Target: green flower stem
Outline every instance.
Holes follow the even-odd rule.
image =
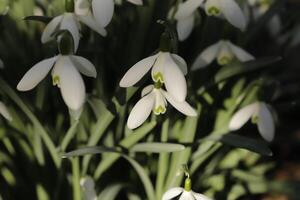
[[[164,182],[166,177],[168,165],[168,161],[169,155],[168,153],[160,153],[159,156],[158,164],[158,168],[156,182],[156,190],[155,188],[156,194],[156,199],[161,199],[163,193],[165,189],[164,186]],[[162,127],[161,138],[161,142],[167,142],[168,137],[169,125],[169,121],[168,119],[163,123]]]
[[[72,178],[73,184],[73,199],[76,200],[81,200],[81,196],[80,179],[80,175],[79,162],[79,158],[77,157],[74,158],[73,157],[71,161],[72,165],[72,169],[73,177],[72,175],[73,180]]]
[[[59,168],[61,164],[61,159],[58,154],[55,146],[53,142],[46,131],[41,124],[38,119],[25,104],[21,99],[11,88],[4,80],[0,78],[0,88],[14,101],[27,116],[36,127],[38,131],[35,131],[40,134],[49,152],[56,167],[57,168]]]
[[[77,128],[79,121],[74,121],[64,137],[62,141],[60,147],[61,145],[61,152],[65,152],[66,149],[68,145],[74,136],[75,136]]]

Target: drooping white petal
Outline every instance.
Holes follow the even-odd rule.
[[[107,34],[107,32],[104,27],[103,27],[99,24],[97,23],[95,19],[91,14],[90,12],[89,14],[85,15],[79,15],[78,18],[79,20],[90,28],[98,33],[103,36],[106,36]]]
[[[175,197],[176,197],[181,194],[184,190],[183,188],[179,187],[175,187],[170,189],[166,192],[165,192],[162,198],[162,200],[170,200],[174,198]]]
[[[244,62],[256,59],[253,57],[255,56],[253,56],[241,48],[228,41],[227,43],[234,54],[238,59],[239,60],[242,62]]]
[[[63,15],[59,15],[61,16],[58,16],[52,19],[45,28],[42,34],[41,39],[42,43],[44,43],[48,42],[53,39],[52,34],[58,29],[61,22],[63,18]]]
[[[91,5],[89,1],[87,0],[75,0],[75,13],[78,15],[88,15],[90,13],[90,9]]]
[[[83,104],[85,100],[85,86],[82,78],[80,74],[74,66],[68,56],[61,56],[57,61],[53,69],[52,76],[57,77],[58,77],[59,81],[59,85],[63,99],[68,107],[73,110],[78,110]]]
[[[236,4],[235,0],[220,0],[220,3],[222,12],[227,20],[234,26],[242,30],[245,30],[246,26],[246,19],[241,9],[237,3]]]
[[[79,119],[81,115],[83,110],[83,106],[82,105],[79,109],[75,110],[73,110],[69,108],[69,113],[72,119],[77,120]]]
[[[154,89],[153,92],[155,95],[155,102],[153,110],[153,113],[157,115],[164,114],[166,112],[166,108],[167,102],[165,98],[160,89]]]
[[[143,0],[126,0],[129,2],[136,5],[143,5]]]
[[[0,101],[0,114],[7,119],[7,120],[12,121],[12,118],[6,106]]]
[[[149,85],[147,86],[142,90],[141,97],[143,97],[151,92],[153,92],[151,91],[155,88],[154,87],[153,85]]]
[[[208,47],[200,54],[198,56],[194,62],[191,68],[191,70],[195,70],[203,68],[210,64],[217,56],[218,53],[220,48],[220,42],[218,42]]]
[[[46,59],[40,62],[35,65],[28,71],[26,73],[20,81],[17,86],[17,89],[20,91],[25,91],[33,89],[40,81],[44,79],[49,72],[52,67],[57,59],[57,57],[53,57],[53,58]]]
[[[225,65],[232,61],[233,57],[234,57],[233,53],[230,48],[230,46],[229,46],[227,41],[225,41],[221,40],[220,43],[220,48],[219,52],[217,56],[217,61],[219,65]]]
[[[65,13],[63,18],[61,22],[60,29],[63,30],[68,30],[71,34],[73,38],[74,42],[74,48],[75,52],[77,51],[79,44],[80,39],[80,35],[79,28],[80,30],[79,24],[76,17],[74,13]]]
[[[150,93],[138,101],[131,111],[129,116],[128,118],[127,125],[129,129],[134,129],[138,127],[143,123],[145,122],[145,121],[149,116],[150,115],[154,105],[155,99],[155,97],[153,93]]]
[[[164,75],[165,82],[165,86],[167,90],[171,95],[175,97],[176,100],[181,102],[185,100],[187,93],[187,84],[184,75],[180,69],[177,65],[173,60],[170,55],[171,54],[166,54],[165,60],[164,71],[163,75]]]
[[[241,128],[251,117],[257,113],[259,108],[259,104],[256,102],[254,103],[253,103],[244,107],[235,113],[231,119],[229,125],[229,129],[232,130],[237,130]]]
[[[175,15],[175,19],[182,19],[192,15],[196,10],[203,2],[203,0],[188,0],[183,3],[181,3],[178,7],[178,9]]]
[[[212,200],[210,198],[204,195],[199,193],[193,192],[193,196],[194,196],[196,200]]]
[[[205,10],[207,15],[210,16],[220,16],[221,14],[221,9],[220,0],[207,0],[204,7]]]
[[[179,67],[184,75],[186,75],[188,70],[187,69],[187,64],[183,58],[176,54],[171,54],[171,56],[172,58]]]
[[[119,83],[120,87],[130,87],[134,85],[136,83],[150,70],[154,63],[157,57],[157,53],[156,55],[151,56],[144,59],[140,61],[130,68],[123,77]]]
[[[194,200],[195,199],[193,195],[192,191],[186,192],[188,191],[184,191],[180,197],[179,200]]]
[[[159,82],[164,83],[165,79],[164,75],[163,77],[165,62],[167,53],[168,55],[169,53],[167,52],[159,52],[154,64],[151,71],[152,80],[155,82],[161,81]]]
[[[176,25],[179,41],[183,41],[188,38],[188,37],[191,33],[193,29],[194,25],[195,18],[193,14],[191,15],[177,20],[177,27]]]
[[[275,132],[275,127],[273,117],[270,111],[265,103],[260,103],[260,108],[258,114],[258,128],[261,135],[264,139],[270,142],[273,140]]]
[[[113,16],[114,10],[114,4],[113,0],[92,0],[92,6],[93,14],[96,20],[102,27],[106,27],[110,22]]]
[[[96,78],[97,74],[96,68],[95,67],[90,61],[85,58],[80,56],[70,55],[69,57],[73,64],[77,69],[78,71],[86,76],[92,77]]]
[[[80,184],[82,188],[83,192],[85,198],[83,199],[88,200],[97,200],[97,195],[96,193],[94,180],[90,177],[89,176],[84,178],[83,177],[80,181]]]
[[[189,105],[186,101],[180,102],[175,99],[171,94],[167,94],[169,93],[165,91],[161,91],[163,92],[163,94],[169,103],[176,109],[182,113],[188,116],[197,116],[197,113],[195,109]]]

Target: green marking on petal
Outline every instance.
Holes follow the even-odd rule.
[[[258,122],[258,116],[252,116],[251,121],[253,124],[257,124]]]
[[[158,82],[159,82],[163,83],[164,81],[164,80],[163,76],[161,72],[157,72],[159,73],[155,73],[152,78],[153,78],[153,81]]]
[[[164,114],[166,112],[166,108],[163,106],[159,105],[159,106],[155,108],[153,112],[155,112],[153,113],[157,115]]]
[[[228,56],[222,56],[219,60],[218,58],[218,63],[221,65],[225,65],[230,63],[232,61],[232,57]]]
[[[52,75],[52,80],[53,86],[57,86],[60,87],[60,77],[56,75],[54,75],[53,77]]]
[[[209,10],[207,11],[208,13],[207,14],[211,16],[219,16],[221,12],[219,8],[213,6],[207,9]]]
[[[185,179],[184,190],[188,192],[191,191],[192,186],[192,182],[190,178],[189,177]]]

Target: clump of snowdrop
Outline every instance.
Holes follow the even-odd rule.
[[[231,62],[234,58],[242,62],[250,61],[256,59],[252,55],[244,50],[240,47],[235,45],[229,41],[227,40],[220,40],[220,41],[208,47],[201,53],[198,56],[195,60],[193,64],[191,70],[195,70],[206,67],[207,66],[211,63],[212,63],[214,59],[217,59],[218,64],[221,65],[225,65]]]
[[[246,19],[244,14],[238,4],[233,0],[187,0],[180,4],[179,5],[174,17],[177,21],[177,29],[179,38],[181,41],[186,39],[192,31],[194,25],[195,17],[195,13],[199,7],[203,7],[203,8],[208,16],[213,16],[217,17],[224,18],[230,23],[234,26],[242,30],[246,29]]]
[[[0,101],[0,113],[3,117],[9,121],[12,121],[12,117],[4,103]]]
[[[275,125],[271,110],[270,109],[269,105],[263,102],[255,102],[251,104],[244,107],[236,112],[231,119],[229,125],[229,129],[233,131],[236,130],[240,129],[250,118],[252,122],[253,123],[257,124],[259,132],[263,138],[269,142],[273,140],[275,132]]]
[[[89,176],[86,177],[82,178],[81,177],[80,183],[84,196],[84,200],[97,200],[97,196],[95,188],[95,183],[93,179]]]

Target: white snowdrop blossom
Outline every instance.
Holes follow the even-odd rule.
[[[193,108],[185,101],[180,102],[175,99],[172,95],[159,87],[155,87],[154,85],[150,85],[146,87],[145,87],[142,92],[142,97],[136,104],[131,111],[127,123],[128,128],[133,129],[137,128],[138,127],[148,118],[151,113],[152,110],[154,112],[153,113],[157,115],[164,114],[166,111],[167,102],[168,102],[175,108],[182,113],[188,116],[197,116],[197,114],[194,108]]]
[[[7,108],[4,103],[0,101],[0,113],[3,117],[9,121],[12,121],[12,118]]]
[[[187,84],[184,76],[187,74],[187,65],[183,58],[175,54],[172,54],[168,52],[164,52],[160,51],[160,52],[154,55],[141,60],[129,69],[121,80],[119,85],[122,87],[131,87],[136,83],[151,69],[151,73],[153,81],[156,82],[164,83],[167,90],[176,100],[182,102],[185,100],[187,93]]]
[[[230,23],[234,26],[242,30],[246,29],[246,19],[244,14],[238,4],[233,0],[187,0],[179,5],[176,13],[175,14],[175,18],[177,21],[177,29],[180,41],[186,39],[192,31],[194,24],[194,15],[198,7],[203,7],[205,11],[208,16],[212,16],[224,18]]]
[[[273,140],[275,132],[275,125],[273,117],[271,112],[270,109],[266,103],[262,102],[256,102],[251,104],[244,107],[235,113],[231,119],[229,125],[229,129],[232,130],[237,130],[241,128],[250,118],[252,118],[252,122],[257,124],[259,132],[263,138],[269,142]]]
[[[235,45],[229,41],[227,40],[222,40],[208,47],[201,53],[198,56],[195,60],[191,68],[193,70],[195,70],[206,67],[208,65],[213,62],[214,59],[217,59],[218,64],[221,65],[225,65],[229,63],[235,58],[242,62],[250,61],[256,58],[247,52],[240,47]]]
[[[59,87],[64,101],[68,107],[72,110],[79,110],[83,104],[85,100],[85,87],[84,82],[80,74],[81,73],[89,77],[96,77],[97,75],[96,69],[92,63],[86,59],[82,57],[73,55],[59,55],[42,61],[33,66],[23,77],[17,85],[17,89],[20,91],[27,91],[33,89],[39,82],[43,80],[52,68],[52,76],[53,84]]]
[[[80,184],[83,191],[84,199],[85,200],[97,200],[97,196],[95,188],[95,183],[93,179],[89,176],[83,178],[81,178],[80,183]]]

